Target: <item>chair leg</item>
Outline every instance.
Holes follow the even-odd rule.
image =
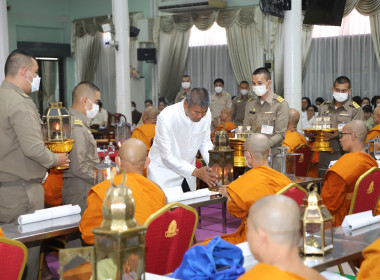
[[[354,274],[356,277],[357,273],[358,273],[356,268],[353,262],[349,261],[348,263]]]
[[[226,206],[226,202],[222,202],[222,231],[225,235],[227,232],[227,215]]]
[[[196,209],[198,213],[198,223],[197,228],[200,229],[202,228],[201,221],[202,221],[201,216],[201,207],[197,207]]]
[[[43,243],[42,241],[39,261],[38,277],[38,280],[41,280],[42,278],[42,273],[44,261],[45,255],[45,248],[43,244]]]
[[[341,265],[342,264],[338,264],[338,266],[339,272],[341,276],[345,276],[343,269]]]

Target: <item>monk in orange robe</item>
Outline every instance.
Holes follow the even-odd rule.
[[[295,109],[291,108],[290,110],[289,108],[289,117],[288,126],[285,137],[283,141],[283,145],[284,147],[288,147],[290,148],[286,151],[288,152],[292,152],[297,148],[302,145],[308,145],[308,143],[306,139],[302,134],[297,131],[297,125],[299,121],[300,117],[300,116],[299,112]]]
[[[135,202],[135,217],[138,224],[142,225],[149,216],[161,208],[166,204],[166,198],[162,190],[155,184],[143,176],[143,171],[149,164],[150,160],[147,156],[147,150],[145,144],[141,141],[137,139],[129,139],[121,145],[116,161],[127,174],[127,180],[125,185],[131,188],[133,197]],[[94,236],[91,229],[100,226],[103,219],[102,210],[103,202],[106,196],[106,192],[111,185],[110,179],[91,188],[87,200],[88,207],[85,211],[83,215],[79,226],[84,242],[88,244],[94,244]],[[120,184],[122,180],[122,175],[115,176],[115,184]]]
[[[364,258],[364,260],[361,264],[359,272],[357,276],[356,277],[357,280],[378,280],[380,277],[380,265],[379,267],[380,259],[380,238],[370,245],[367,248],[363,250],[362,254]]]
[[[46,206],[58,206],[62,205],[62,198],[63,176],[64,172],[61,170],[53,168],[49,170],[49,175],[46,180],[43,184],[44,189],[45,201]]]
[[[248,242],[251,253],[259,263],[239,278],[239,280],[261,279],[268,280],[276,279],[287,280],[302,280],[300,279],[317,280],[324,279],[318,272],[304,265],[299,256],[298,242],[300,237],[300,213],[298,205],[291,198],[281,195],[271,195],[260,199],[250,208],[247,223],[248,228],[247,237]]]
[[[220,124],[219,128],[216,128],[214,132],[211,135],[212,141],[214,141],[215,133],[215,132],[225,130],[228,134],[231,139],[233,136],[233,132],[232,134],[231,130],[236,129],[237,126],[232,122],[232,118],[233,112],[232,108],[225,107],[227,108],[223,108],[220,115]]]
[[[342,130],[340,142],[344,151],[349,152],[344,155],[329,169],[327,171],[323,179],[323,185],[321,195],[323,202],[334,217],[334,226],[340,226],[342,223],[349,210],[355,185],[359,177],[368,170],[373,167],[378,166],[377,162],[369,155],[365,153],[364,144],[367,133],[365,122],[359,120],[355,120],[345,125]]]
[[[376,126],[369,130],[366,139],[366,144],[367,142],[367,141],[375,138],[380,137],[380,107],[376,107],[373,113],[373,119]],[[372,148],[371,146],[371,150],[372,152]]]
[[[241,225],[234,234],[221,235],[221,237],[225,240],[231,243],[236,244],[246,241],[246,234],[247,232],[246,221],[249,209],[256,201],[265,196],[274,194],[292,182],[291,180],[283,174],[269,167],[268,162],[268,158],[270,151],[269,139],[264,134],[256,133],[247,138],[245,145],[245,150],[244,155],[248,165],[251,169],[232,183],[226,187],[222,186],[219,191],[228,198],[227,205],[228,212],[235,217],[242,219]]]
[[[146,145],[148,153],[150,149],[153,142],[153,139],[155,135],[155,126],[157,118],[160,112],[156,107],[152,106],[151,106],[146,109],[142,115],[142,120],[144,124],[136,128],[135,129],[132,134],[131,138],[141,139],[140,140]]]
[[[0,236],[4,236],[3,237],[5,236],[3,232],[1,226],[0,229]]]

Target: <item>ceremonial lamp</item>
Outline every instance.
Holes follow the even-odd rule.
[[[212,170],[213,173],[217,175],[219,180],[218,185],[226,185],[232,182],[234,178],[233,177],[234,171],[233,173],[234,159],[234,150],[229,147],[229,139],[228,134],[225,130],[225,125],[222,130],[215,132],[214,146],[214,150],[209,150],[209,166]]]
[[[111,153],[115,153],[115,148],[111,141],[110,144],[107,149],[108,153],[107,155],[107,152],[103,152],[105,156],[103,162],[96,165],[95,164],[94,171],[94,185],[96,185],[102,182],[111,178],[111,174],[115,171],[118,169],[117,168],[116,163],[112,162],[112,161],[109,155]]]
[[[43,117],[44,125],[43,134],[45,142],[46,147],[51,151],[55,153],[68,153],[73,149],[74,140],[70,139],[71,135],[71,125],[72,119],[66,108],[62,106],[62,102],[49,102],[49,108],[46,115]],[[69,167],[60,166],[62,167],[55,167],[58,169],[65,169]]]
[[[317,188],[315,184],[310,184],[307,188],[309,192],[306,198],[304,198],[305,205],[301,205],[301,227],[302,237],[301,235],[302,242],[299,250],[306,255],[323,255],[327,252],[333,249],[333,219],[327,208],[322,204],[322,200],[319,196],[316,190]]]
[[[339,129],[333,128],[331,126],[331,121],[330,117],[317,117],[315,123],[314,123],[312,128],[308,129],[302,129],[306,132],[313,134],[315,137],[315,141],[312,146],[312,151],[315,151],[330,152],[333,150],[331,146],[330,147],[330,143],[329,139],[324,136],[325,133],[333,133]]]
[[[247,166],[245,162],[244,153],[244,146],[246,138],[247,138],[253,133],[250,126],[246,126],[246,131],[243,131],[243,126],[238,126],[238,127],[235,131],[235,137],[229,139],[230,143],[230,145],[234,150],[234,170],[235,180],[240,175],[244,173]]]

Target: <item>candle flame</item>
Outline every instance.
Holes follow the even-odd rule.
[[[56,131],[59,131],[60,129],[59,123],[57,123],[56,127]]]

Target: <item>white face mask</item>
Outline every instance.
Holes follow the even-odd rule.
[[[376,107],[380,107],[380,103],[376,103]]]
[[[240,93],[243,95],[247,95],[248,94],[248,90],[247,89],[244,89],[240,90]]]
[[[98,114],[99,110],[99,105],[97,104],[92,103],[90,99],[88,99],[92,105],[92,109],[90,110],[87,109],[87,105],[86,108],[86,116],[91,119],[95,117]]]
[[[131,110],[132,112],[136,110],[136,108],[135,107],[131,107]]]
[[[221,93],[223,90],[223,88],[221,87],[215,87],[215,92],[217,93]]]
[[[32,82],[31,82],[27,79],[31,84],[31,92],[33,92],[38,91],[40,86],[40,81],[41,79],[37,74],[36,77],[33,77],[32,73],[28,70],[32,77]]]
[[[186,89],[190,88],[190,82],[182,82],[181,87],[182,85],[182,88]]]
[[[346,93],[333,92],[333,96],[336,101],[339,102],[343,102],[347,100],[348,96],[348,94]]]
[[[266,94],[268,90],[267,91],[266,85],[261,85],[263,86],[252,86],[253,91],[254,91],[257,96],[262,96]]]

